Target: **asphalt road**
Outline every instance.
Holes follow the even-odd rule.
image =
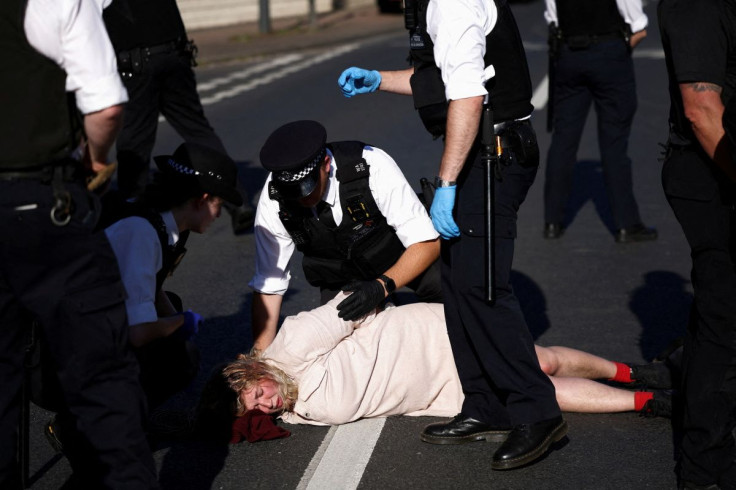
[[[630,142],[636,194],[644,221],[660,230],[657,242],[629,245],[614,244],[610,212],[605,197],[593,115],[590,119],[580,147],[566,235],[556,242],[541,239],[544,163],[520,213],[513,281],[535,339],[543,345],[566,345],[618,360],[641,362],[652,359],[670,340],[682,335],[691,297],[688,247],[661,191],[658,143],[666,140],[668,101],[664,63],[656,25],[655,2],[645,2],[650,21],[649,35],[635,52],[639,105]],[[635,414],[568,414],[569,437],[542,461],[526,469],[494,473],[488,464],[497,444],[478,443],[457,447],[432,446],[418,440],[420,428],[436,419],[399,417],[339,427],[288,426],[292,437],[276,441],[220,447],[201,443],[168,444],[155,450],[162,486],[167,489],[314,488],[450,488],[559,489],[628,488],[666,489],[675,487],[673,432],[667,419],[642,419]],[[399,30],[387,35],[245,61],[199,68],[197,74],[207,115],[240,168],[241,179],[254,204],[266,175],[257,160],[260,146],[271,131],[285,122],[305,118],[320,120],[327,127],[329,140],[360,139],[389,151],[418,191],[420,177],[434,177],[442,146],[424,131],[409,98],[381,93],[344,100],[335,81],[345,67],[404,68],[407,51],[406,33]],[[253,234],[233,237],[226,212],[205,236],[192,236],[186,260],[166,286],[181,295],[186,306],[207,318],[197,341],[203,353],[203,373],[192,388],[170,403],[173,408],[192,407],[211,367],[251,347],[249,310],[251,293],[247,285],[255,267]],[[67,461],[52,452],[40,433],[48,413],[33,409],[31,475],[34,489],[59,489],[70,473]],[[534,87],[542,86],[546,73],[546,27],[542,19],[543,1],[513,4],[526,46]],[[306,284],[297,265],[283,311],[286,316],[318,305],[318,294]],[[181,141],[168,124],[161,123],[156,153],[172,151]],[[543,129],[546,116],[543,97],[533,118],[543,156],[549,146],[549,134]]]

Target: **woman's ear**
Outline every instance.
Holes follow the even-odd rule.
[[[199,209],[206,204],[211,194],[205,193],[201,195],[193,198],[193,202],[195,209]]]

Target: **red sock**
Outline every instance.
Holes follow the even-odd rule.
[[[633,382],[631,376],[630,367],[623,363],[617,362],[613,362],[616,366],[617,371],[615,376],[609,380],[617,382],[625,383],[629,383]]]
[[[634,400],[635,404],[635,411],[641,411],[648,400],[653,399],[653,392],[640,391],[642,392],[634,392],[635,398]]]

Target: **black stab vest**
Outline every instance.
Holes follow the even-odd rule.
[[[485,66],[494,65],[495,76],[486,82],[486,87],[490,96],[490,104],[493,109],[495,122],[504,122],[526,117],[534,110],[531,104],[532,86],[525,53],[519,31],[507,0],[495,0],[498,11],[498,19],[496,25],[486,38],[486,53],[484,59]],[[418,0],[417,27],[410,30],[410,59],[415,71],[411,78],[412,92],[415,106],[427,130],[435,137],[444,136],[447,116],[447,101],[440,71],[436,65],[433,53],[433,44],[427,31],[426,14],[430,0]]]
[[[27,0],[3,0],[0,4],[0,50],[3,54],[3,67],[0,72],[0,169],[11,170],[20,170],[42,166],[68,156],[75,141],[73,118],[76,107],[70,106],[72,98],[68,97],[65,89],[66,73],[52,60],[35,50],[29,43],[25,34],[24,23]]]
[[[312,210],[282,199],[274,185],[269,185],[269,197],[279,202],[279,217],[303,257],[302,264],[306,279],[313,286],[331,288],[340,287],[352,280],[372,280],[382,274],[394,264],[403,253],[405,249],[393,228],[389,225],[376,204],[369,187],[370,168],[361,155],[365,144],[358,141],[329,142],[328,147],[339,164],[336,177],[340,184],[340,203],[343,213],[343,220],[334,228],[314,217]]]
[[[175,0],[114,0],[103,12],[103,18],[109,35],[116,52],[138,48],[154,46],[186,37],[186,31],[177,5]]]
[[[624,32],[626,25],[617,8],[616,0],[556,0],[558,25],[563,37],[578,36],[591,36]]]

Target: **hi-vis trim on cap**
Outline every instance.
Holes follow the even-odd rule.
[[[325,150],[323,149],[312,162],[308,164],[299,171],[297,172],[284,171],[280,171],[276,176],[279,181],[286,182],[296,182],[301,180],[312,172],[319,164],[324,158],[325,154]]]
[[[173,158],[168,158],[167,162],[170,168],[176,172],[181,174],[188,175],[196,176],[205,175],[212,177],[218,180],[222,180],[222,176],[211,171],[204,173],[191,168],[176,162]]]

